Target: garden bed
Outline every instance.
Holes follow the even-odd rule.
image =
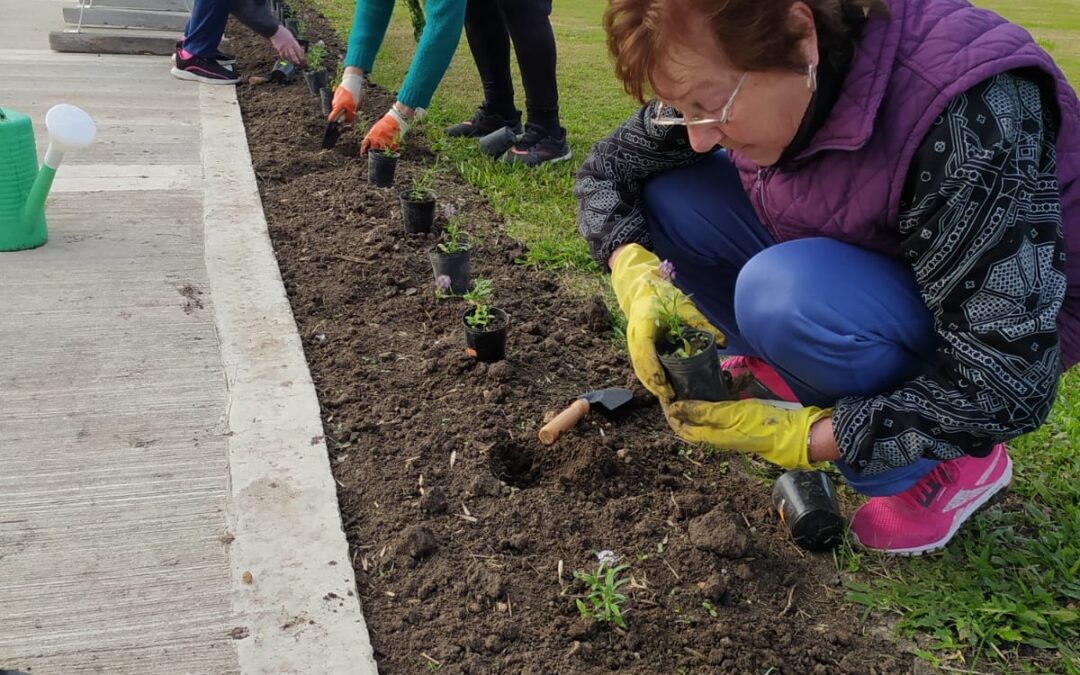
[[[360,134],[351,127],[332,151],[318,149],[326,121],[299,77],[289,86],[241,84],[238,91],[267,220],[317,391],[363,609],[381,673],[591,673],[595,672],[850,673],[911,672],[914,663],[843,604],[843,585],[831,557],[806,554],[793,546],[769,502],[767,479],[739,456],[704,456],[671,436],[657,404],[635,382],[630,365],[612,337],[608,312],[600,298],[582,299],[560,288],[555,275],[514,264],[523,254],[492,210],[451,171],[437,173],[434,184],[440,204],[452,204],[479,242],[473,252],[473,278],[493,279],[497,304],[511,315],[506,361],[481,365],[466,354],[461,317],[467,306],[459,299],[436,299],[427,251],[435,241],[430,235],[405,235],[398,195],[435,157],[413,137],[399,163],[394,189],[367,185],[367,164],[356,157]],[[574,603],[586,588],[572,573],[595,570],[600,550],[613,550],[623,564],[626,630],[582,619]],[[546,412],[561,408],[585,391],[608,386],[633,387],[635,397],[617,419],[594,413],[550,448],[536,440]],[[245,75],[270,73],[274,57],[266,42],[235,26],[230,32]],[[324,38],[335,57],[343,50],[320,16],[301,8],[309,38]],[[390,106],[390,95],[370,90],[366,104],[369,125]]]

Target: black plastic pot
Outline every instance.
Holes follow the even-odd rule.
[[[411,189],[400,193],[400,202],[403,213],[406,233],[426,233],[430,232],[434,219],[434,212],[436,201],[436,195],[428,190],[424,192],[422,198]]]
[[[305,81],[312,96],[318,96],[321,89],[328,87],[328,81],[327,72],[323,67],[313,71],[304,71],[303,75]]]
[[[518,136],[511,127],[505,126],[482,137],[479,141],[480,148],[483,153],[492,157],[499,157],[507,151],[516,143]]]
[[[509,316],[501,309],[492,306],[490,310],[491,320],[485,329],[472,328],[467,321],[467,317],[471,315],[475,308],[470,308],[463,313],[462,320],[465,330],[467,352],[478,360],[487,363],[496,362],[505,359],[505,347],[507,331],[509,324]]]
[[[398,155],[394,153],[389,153],[379,150],[368,150],[368,182],[379,187],[390,187],[393,183]]]
[[[832,482],[825,473],[817,471],[788,471],[774,483],[772,494],[773,503],[796,543],[805,550],[818,551],[830,550],[842,540],[844,521],[839,511],[836,492]]]
[[[675,392],[676,400],[724,401],[730,399],[729,388],[720,366],[714,336],[708,332],[689,328],[686,332],[692,345],[700,351],[690,358],[682,358],[671,354],[677,346],[663,339],[657,345],[657,352],[665,373]]]
[[[299,23],[298,19],[291,18],[285,18],[283,22],[284,25],[295,38],[300,38]],[[288,17],[290,11],[287,4],[285,7],[285,15]]]
[[[332,111],[333,92],[327,87],[323,87],[319,92],[320,104],[323,116],[329,116]]]
[[[441,274],[450,277],[450,294],[461,295],[468,291],[471,285],[470,260],[470,253],[468,249],[454,253],[444,253],[436,247],[430,250],[429,255],[434,275],[437,279]]]
[[[291,62],[282,59],[277,61],[269,77],[269,81],[282,85],[287,84],[293,80],[295,76],[295,66]]]

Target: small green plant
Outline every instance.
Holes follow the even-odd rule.
[[[687,334],[688,327],[684,322],[678,311],[681,294],[671,291],[672,286],[662,286],[654,283],[653,290],[660,306],[658,320],[658,325],[663,330],[662,334],[671,345],[676,347],[670,354],[680,358],[689,358],[700,351],[690,340]],[[658,273],[661,280],[673,284],[675,277],[674,265],[669,261],[665,260],[660,263]]]
[[[434,182],[434,176],[437,169],[435,164],[426,168],[418,174],[413,180],[412,186],[409,192],[409,198],[414,201],[423,201],[429,199],[432,193],[431,187]]]
[[[306,58],[306,63],[308,71],[317,71],[323,66],[323,62],[326,55],[326,49],[323,43],[320,41],[308,47]]]
[[[489,279],[477,279],[470,290],[463,295],[463,299],[474,306],[473,311],[464,317],[470,327],[482,329],[488,326],[492,319],[491,310],[493,299],[493,282]]]
[[[443,207],[443,213],[447,220],[447,223],[443,231],[443,241],[437,245],[438,249],[444,253],[449,254],[458,253],[468,249],[467,239],[469,234],[462,229],[457,215],[456,208],[452,205],[448,204]]]
[[[590,617],[600,623],[611,623],[621,628],[627,628],[620,606],[626,601],[626,596],[617,592],[618,588],[627,583],[628,579],[619,579],[619,575],[630,566],[624,564],[611,567],[607,561],[601,561],[595,573],[591,574],[583,571],[574,571],[574,577],[584,582],[590,588],[585,599],[576,599],[577,608],[582,617]]]

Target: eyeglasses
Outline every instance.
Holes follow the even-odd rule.
[[[730,120],[730,113],[732,106],[744,83],[749,73],[744,72],[733,91],[722,108],[718,118],[688,118],[681,116],[663,116],[662,111],[665,106],[658,101],[653,119],[653,123],[660,126],[697,126],[717,124],[724,125],[728,124]]]

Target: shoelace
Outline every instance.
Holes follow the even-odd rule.
[[[931,485],[935,482],[942,487],[955,483],[955,478],[947,462],[941,462],[927,474],[918,480],[913,487],[897,496],[908,504],[921,508],[926,508],[932,498],[936,495],[940,488],[936,489]]]
[[[531,148],[539,143],[546,136],[546,131],[541,127],[530,125],[526,125],[525,132],[516,145],[523,148]]]

